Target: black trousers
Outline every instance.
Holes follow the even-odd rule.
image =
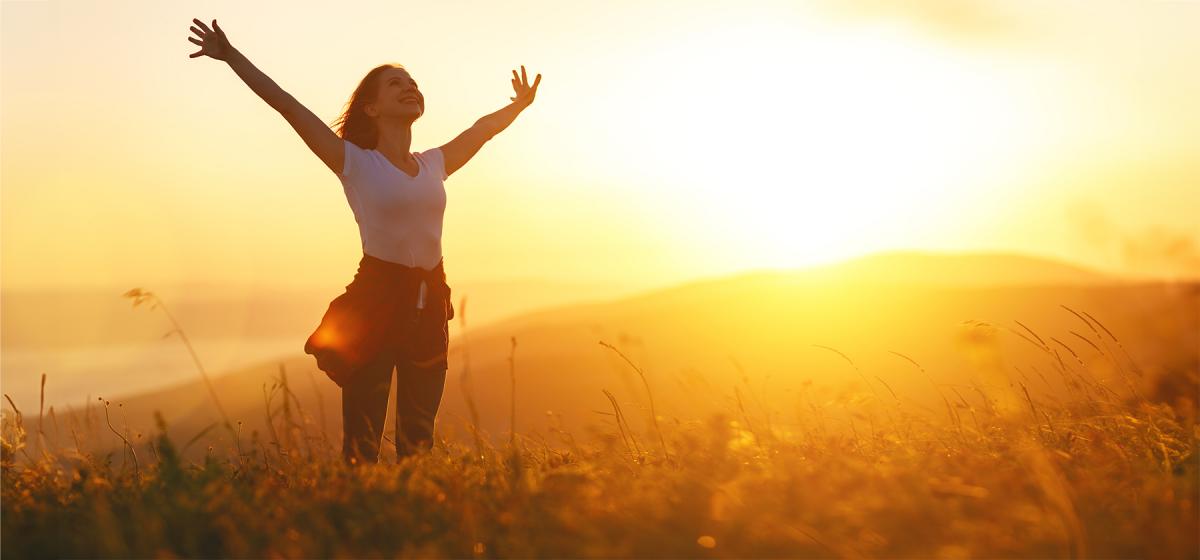
[[[373,360],[353,375],[342,391],[343,424],[344,428],[343,455],[348,464],[378,463],[393,370],[397,373],[396,397],[395,432],[398,457],[403,457],[431,447],[435,418],[444,389],[447,368],[444,360],[425,365],[417,365],[394,344],[388,346]]]

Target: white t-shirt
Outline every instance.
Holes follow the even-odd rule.
[[[399,169],[378,151],[364,149],[343,138],[345,149],[344,169],[339,177],[359,228],[364,253],[388,261],[432,270],[441,259],[441,236],[446,199],[444,158],[441,149],[435,148],[413,154],[419,165],[418,174],[414,177]]]

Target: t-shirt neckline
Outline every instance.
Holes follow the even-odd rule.
[[[424,167],[421,161],[416,152],[410,152],[418,164],[418,170],[416,175],[410,175],[406,172],[398,167],[393,163],[383,154],[376,149],[371,149],[390,166],[405,177],[411,180],[417,179],[420,175]]]

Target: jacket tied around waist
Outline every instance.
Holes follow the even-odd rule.
[[[442,261],[431,270],[395,263],[364,254],[353,279],[342,294],[332,300],[318,327],[307,339],[303,350],[316,358],[318,368],[326,373],[334,382],[343,388],[353,373],[371,361],[390,344],[395,344],[401,355],[421,366],[445,365],[448,342],[447,322],[455,316]]]

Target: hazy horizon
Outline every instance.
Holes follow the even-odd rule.
[[[1194,282],[1200,279],[1200,270],[1176,272],[1152,271],[1134,271],[1121,268],[1108,268],[1051,254],[1041,254],[1031,251],[1001,250],[939,250],[896,248],[851,255],[847,257],[793,266],[753,266],[712,274],[652,282],[634,278],[588,281],[583,279],[542,277],[516,275],[477,279],[463,282],[450,282],[452,289],[460,284],[469,286],[490,285],[531,286],[574,286],[631,293],[667,288],[689,283],[757,273],[798,273],[884,257],[900,256],[963,257],[1010,257],[1040,260],[1106,276],[1115,281],[1144,282]],[[185,297],[226,297],[251,288],[285,294],[324,297],[336,293],[353,278],[353,267],[340,283],[321,282],[309,285],[297,284],[272,285],[264,282],[246,283],[184,280],[157,285],[144,282],[73,285],[42,284],[33,286],[0,286],[0,292],[28,294],[47,293],[87,293],[120,295],[134,287]]]
[[[495,337],[501,328],[524,329],[581,315],[603,317],[608,306],[626,307],[720,285],[742,286],[742,292],[753,293],[752,285],[777,286],[778,281],[799,280],[794,286],[801,293],[815,285],[842,286],[841,291],[875,295],[882,290],[863,288],[863,281],[895,285],[881,292],[904,293],[916,285],[949,290],[1058,290],[1070,295],[1096,289],[1169,289],[1171,282],[1141,282],[1064,262],[1016,254],[889,252],[845,261],[835,265],[786,270],[757,270],[638,290],[590,287],[513,284],[486,289],[458,288],[467,295],[470,337]],[[28,293],[10,289],[3,292],[2,384],[5,392],[22,403],[38,400],[40,374],[48,374],[47,403],[80,403],[87,395],[123,398],[194,381],[198,372],[177,336],[165,336],[171,326],[161,311],[134,307],[116,292],[42,290]],[[216,288],[207,293],[159,292],[173,315],[181,324],[210,374],[217,376],[264,362],[301,360],[308,371],[315,365],[302,354],[302,344],[321,316],[332,294],[323,291],[242,293]],[[452,341],[464,341],[461,321],[450,322]],[[621,336],[649,328],[639,321],[624,325]],[[812,314],[829,314],[826,304],[812,302]],[[1045,312],[1057,309],[1058,301],[1044,305]],[[657,344],[674,343],[659,334]],[[736,316],[739,305],[726,310]],[[939,305],[935,298],[925,305]]]

